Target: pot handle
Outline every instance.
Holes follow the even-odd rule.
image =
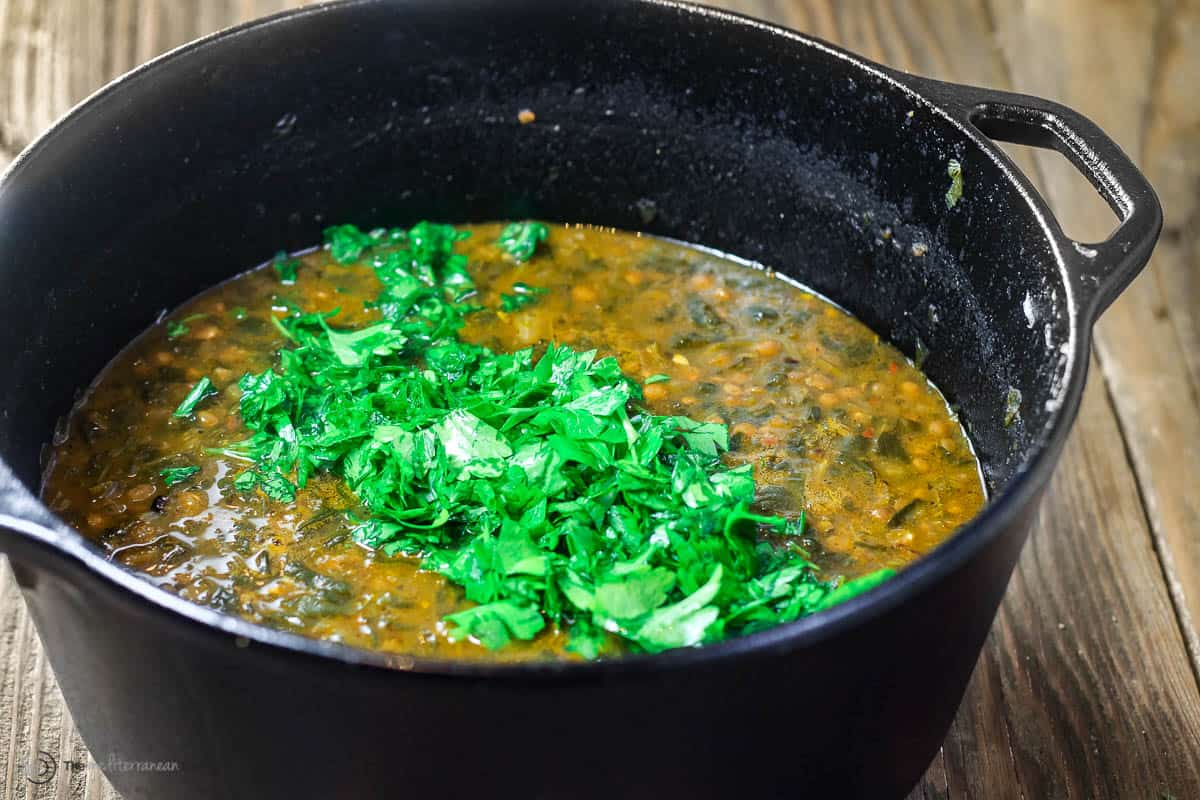
[[[939,93],[962,121],[994,140],[1055,150],[1063,155],[1088,179],[1120,219],[1120,223],[1106,241],[1095,243],[1078,242],[1066,236],[1048,208],[1044,211],[1062,246],[1062,251],[1083,302],[1080,307],[1091,311],[1085,318],[1095,320],[1128,285],[1147,263],[1162,227],[1162,206],[1149,182],[1119,146],[1091,120],[1072,109],[1050,100],[998,90],[939,82]]]

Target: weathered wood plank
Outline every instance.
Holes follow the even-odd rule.
[[[1126,464],[1105,456],[1110,442],[1120,441],[1114,414],[1101,381],[1089,384],[1080,417],[1034,532],[1010,588],[983,658],[998,664],[1004,717],[1021,788],[1025,797],[1130,798],[1168,791],[1178,797],[1200,797],[1200,774],[1195,769],[1200,751],[1200,703],[1181,635],[1160,572],[1137,491]],[[991,797],[985,783],[969,796]]]
[[[1200,58],[1195,44],[1200,31],[1200,2],[1118,3],[1065,0],[1052,6],[1029,2],[1020,14],[996,13],[999,38],[1019,90],[1054,97],[1088,114],[1141,163],[1163,194],[1167,231],[1149,268],[1110,309],[1096,329],[1097,352],[1126,437],[1156,541],[1197,671],[1200,659],[1200,495],[1196,490],[1200,469],[1200,353],[1200,333],[1195,316],[1200,305],[1200,283],[1196,280],[1198,191],[1200,187],[1200,118],[1194,98]],[[1091,189],[1074,178],[1062,159],[1042,158],[1044,192],[1070,229],[1101,232],[1112,227],[1111,216],[1090,201]]]
[[[304,4],[304,0],[0,0],[0,143],[8,152],[17,152],[80,99],[135,66],[188,41],[236,23]]]
[[[1164,10],[1157,31],[1157,70],[1151,86],[1152,95],[1143,135],[1141,159],[1144,167],[1155,184],[1166,209],[1166,223],[1157,258],[1160,268],[1154,273],[1160,284],[1163,297],[1173,299],[1167,315],[1174,327],[1193,386],[1194,394],[1200,395],[1200,309],[1200,282],[1194,266],[1200,262],[1200,250],[1197,240],[1200,230],[1200,105],[1195,102],[1196,76],[1200,75],[1200,50],[1194,43],[1200,35],[1200,2],[1192,0]],[[1200,540],[1200,526],[1194,518],[1192,527]]]
[[[0,557],[0,709],[5,710],[0,716],[0,797],[4,800],[23,800],[37,798],[79,798],[88,778],[88,756],[85,746],[75,730],[30,621],[23,608],[15,582],[6,562]]]

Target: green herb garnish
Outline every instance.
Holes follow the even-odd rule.
[[[503,229],[497,242],[498,246],[519,263],[527,262],[534,254],[539,242],[544,241],[549,235],[548,229],[545,225],[535,222],[516,222],[509,224]]]
[[[341,225],[328,228],[324,232],[325,241],[333,258],[341,264],[351,264],[357,261],[363,253],[374,245],[374,240],[355,226],[351,225]]]
[[[186,418],[192,414],[199,402],[217,392],[209,378],[206,376],[201,378],[174,412],[173,416],[179,418]]]
[[[664,374],[655,374],[648,377],[643,381],[643,385],[649,385],[657,383],[666,382],[671,380],[671,376]]]
[[[179,320],[168,322],[166,327],[167,339],[174,339],[187,334],[191,330],[188,323],[205,318],[209,315],[202,313],[190,315]]]
[[[1020,409],[1022,401],[1022,393],[1017,389],[1010,386],[1005,395],[1005,410],[1003,420],[1003,424],[1005,428],[1010,427],[1020,417]]]
[[[238,307],[231,308],[228,312],[234,319],[240,321],[245,319],[248,315],[248,310],[244,307]]]
[[[234,481],[234,488],[238,491],[244,493],[250,493],[257,487],[261,488],[268,497],[283,502],[294,502],[296,495],[296,486],[277,470],[268,468],[260,470],[248,470],[240,474]]]
[[[818,604],[817,610],[824,610],[846,601],[875,588],[894,576],[894,570],[882,569],[845,582],[824,596]]]
[[[272,262],[272,266],[280,282],[285,285],[292,285],[296,282],[299,263],[296,259],[291,258],[285,251],[281,251],[275,255]]]
[[[546,625],[543,615],[531,605],[504,600],[484,604],[447,616],[445,620],[455,626],[448,631],[448,637],[452,640],[472,637],[490,649],[497,649],[507,644],[514,638],[528,640],[537,635]]]
[[[163,479],[166,486],[170,487],[184,482],[200,471],[200,467],[196,466],[187,466],[183,467],[168,468],[161,471],[160,475]]]
[[[529,286],[523,283],[519,282],[513,284],[514,294],[501,294],[501,310],[508,312],[516,311],[536,302],[539,297],[550,291],[546,288]]]
[[[951,184],[945,195],[946,204],[948,209],[952,209],[959,201],[963,194],[963,181],[962,168],[960,163],[957,159],[952,159],[948,162],[947,173],[951,180]]]
[[[720,459],[730,446],[727,426],[647,412],[638,384],[622,373],[615,359],[558,345],[503,354],[458,339],[464,315],[477,309],[461,302],[474,288],[454,245],[463,236],[451,227],[421,223],[402,236],[365,248],[385,290],[373,304],[382,321],[352,330],[331,327],[332,314],[291,313],[275,322],[290,344],[278,353],[278,368],[241,377],[240,413],[252,435],[229,449],[255,464],[232,482],[236,491],[259,491],[287,503],[319,471],[338,476],[356,495],[370,516],[356,521],[354,541],[388,555],[409,554],[458,585],[477,606],[446,617],[451,638],[470,638],[492,648],[535,637],[549,622],[570,629],[570,650],[592,659],[617,646],[648,652],[712,641],[790,621],[868,590],[894,573],[886,570],[851,582],[823,581],[800,544],[805,520],[755,514],[752,464],[729,469]]]

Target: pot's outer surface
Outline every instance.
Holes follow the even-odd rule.
[[[363,0],[296,11],[178,50],[98,94],[23,154],[0,183],[0,350],[9,354],[0,384],[0,548],[9,554],[69,706],[93,753],[128,800],[513,794],[543,798],[779,795],[902,798],[932,758],[954,714],[1080,400],[1092,320],[1146,262],[1162,218],[1153,192],[1116,146],[1079,115],[1044,101],[901,76],[802,36],[721,13],[650,0]],[[114,353],[165,309],[284,247],[310,246],[330,221],[399,225],[426,218],[457,222],[518,217],[590,222],[670,236],[757,259],[829,295],[912,353],[919,339],[931,352],[925,368],[962,411],[996,498],[981,516],[940,549],[873,593],[810,619],[712,647],[602,664],[495,667],[438,664],[373,654],[271,631],[185,603],[112,564],[35,500],[42,448],[78,393]],[[1023,179],[982,133],[1062,150],[1090,177],[1124,220],[1109,242],[1085,246],[1067,240]],[[961,162],[966,191],[952,208],[947,201],[949,160]],[[1022,392],[1021,416],[1003,426],[1008,389]],[[526,107],[537,122],[517,124]]]

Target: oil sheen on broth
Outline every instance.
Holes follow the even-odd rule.
[[[519,312],[485,311],[470,315],[461,338],[504,352],[556,342],[615,356],[626,374],[637,379],[663,373],[671,379],[644,386],[646,404],[653,412],[726,423],[732,435],[728,464],[754,463],[758,510],[770,514],[808,513],[807,548],[825,576],[858,576],[882,567],[901,567],[943,541],[977,512],[984,500],[978,465],[964,432],[938,391],[899,352],[841,309],[767,272],[703,251],[648,237],[587,227],[555,226],[534,260],[518,265],[494,248],[500,225],[466,226],[474,235],[457,246],[468,257],[483,305],[494,309],[516,281],[550,290]],[[243,465],[210,452],[247,436],[238,414],[238,377],[270,368],[283,339],[269,318],[283,313],[280,294],[309,311],[340,309],[339,326],[369,323],[377,318],[362,303],[378,295],[379,283],[368,266],[342,266],[321,250],[303,256],[295,284],[283,288],[270,266],[251,271],[197,296],[131,344],[101,373],[55,440],[42,493],[49,506],[122,563],[186,598],[276,628],[378,650],[439,658],[531,659],[564,656],[565,633],[553,630],[493,652],[468,641],[450,642],[440,619],[468,605],[457,587],[405,557],[388,558],[354,544],[343,511],[359,503],[339,479],[318,475],[291,505],[231,490],[229,482]],[[172,411],[203,375],[224,389],[189,420],[172,419]],[[176,487],[165,487],[159,471],[178,462],[201,465],[201,472]]]

